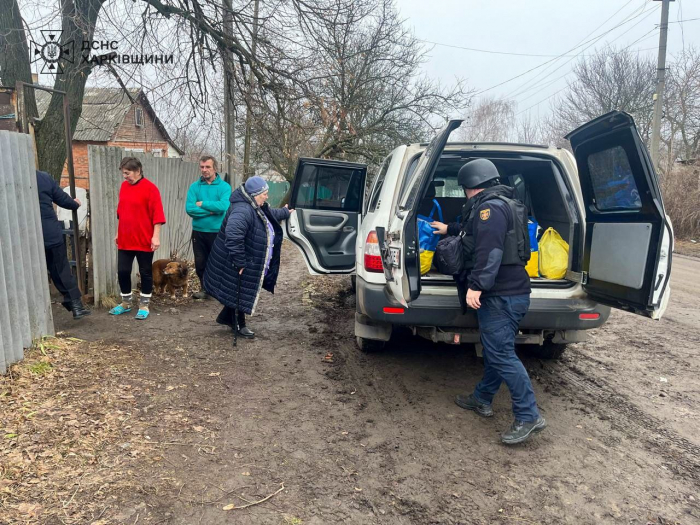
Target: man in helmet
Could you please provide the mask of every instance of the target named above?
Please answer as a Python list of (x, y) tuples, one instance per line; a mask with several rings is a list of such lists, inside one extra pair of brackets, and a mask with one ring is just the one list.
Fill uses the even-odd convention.
[(529, 236), (527, 232), (527, 211), (522, 203), (514, 199), (513, 188), (500, 184), (498, 169), (491, 161), (482, 158), (469, 161), (459, 169), (458, 182), (463, 188), (468, 200), (462, 211), (462, 223), (445, 224), (432, 222), (436, 234), (462, 235), (465, 270), (457, 279), (459, 288), (466, 289), (466, 304), (477, 311), (484, 359), (484, 376), (472, 394), (459, 394), (455, 401), (461, 408), (472, 410), (484, 417), (490, 417), (494, 414), (490, 403), (504, 381), (510, 391), (515, 421), (501, 437), (504, 444), (521, 443), (546, 427), (545, 419), (540, 416), (529, 376), (515, 352), (515, 341), (520, 321), (528, 311), (530, 300), (530, 280), (525, 268), (529, 255)]

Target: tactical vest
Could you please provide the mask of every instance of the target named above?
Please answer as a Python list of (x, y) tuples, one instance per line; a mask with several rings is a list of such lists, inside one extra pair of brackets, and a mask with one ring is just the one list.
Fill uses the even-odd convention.
[(463, 232), (462, 241), (465, 270), (471, 270), (475, 264), (475, 253), (474, 222), (477, 208), (482, 204), (490, 200), (500, 200), (506, 203), (511, 211), (512, 220), (509, 225), (504, 242), (504, 250), (501, 265), (516, 265), (525, 266), (530, 257), (530, 246), (528, 228), (528, 217), (527, 208), (519, 201), (497, 194), (489, 192), (483, 192), (478, 195), (470, 209), (466, 204), (463, 213), (468, 218), (463, 223)]

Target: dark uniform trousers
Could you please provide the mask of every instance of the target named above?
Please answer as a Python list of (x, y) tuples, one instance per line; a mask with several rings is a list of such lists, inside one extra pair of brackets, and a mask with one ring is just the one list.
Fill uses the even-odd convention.
[(192, 243), (195, 265), (195, 270), (201, 285), (203, 282), (203, 278), (207, 262), (214, 243), (217, 237), (218, 233), (214, 232), (201, 232), (192, 230)]
[(515, 419), (526, 422), (537, 421), (540, 415), (537, 406), (534, 391), (527, 371), (515, 352), (515, 340), (520, 322), (527, 312), (530, 302), (529, 294), (507, 296), (491, 296), (480, 299), (481, 307), (477, 310), (484, 360), (484, 375), (474, 392), (475, 399), (483, 403), (490, 404), (504, 381), (510, 392)]
[(64, 303), (75, 300), (81, 299), (81, 294), (76, 280), (71, 271), (67, 256), (67, 252), (65, 243), (52, 247), (45, 247), (45, 251), (47, 266), (52, 281), (54, 285), (64, 298)]

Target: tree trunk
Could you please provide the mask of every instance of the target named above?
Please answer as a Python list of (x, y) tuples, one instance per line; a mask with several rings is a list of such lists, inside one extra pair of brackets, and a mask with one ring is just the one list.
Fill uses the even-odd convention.
[[(23, 23), (17, 2), (17, 0), (0, 0), (0, 85), (13, 88), (18, 81), (28, 83), (32, 82), (28, 45)], [(35, 98), (32, 90), (28, 88), (25, 99), (30, 118), (37, 115)]]
[[(71, 134), (75, 131), (81, 112), (86, 81), (91, 71), (91, 64), (83, 61), (82, 50), (83, 41), (92, 41), (97, 19), (102, 6), (102, 0), (63, 0), (61, 16), (62, 24), (60, 42), (61, 46), (68, 45), (71, 53), (70, 60), (63, 56), (59, 62), (62, 73), (57, 73), (53, 88), (67, 93), (70, 108)], [(32, 83), (29, 51), (17, 0), (0, 0), (0, 66), (2, 84), (12, 88), (17, 81)], [(51, 174), (56, 180), (60, 179), (66, 160), (65, 131), (63, 108), (63, 95), (53, 94), (48, 108), (42, 119), (36, 123), (35, 134), (39, 164), (38, 168)], [(25, 97), (27, 114), (30, 120), (38, 115), (33, 89), (27, 88)], [(43, 63), (40, 58), (38, 65), (43, 68)], [(84, 55), (89, 56), (87, 50)]]
[[(96, 22), (103, 3), (99, 0), (64, 0), (62, 4), (62, 23), (61, 44), (65, 45), (72, 41), (73, 45), (72, 51), (74, 55), (72, 62), (63, 58), (60, 63), (63, 70), (63, 74), (57, 74), (53, 89), (66, 92), (69, 104), (71, 127), (71, 135), (74, 133), (82, 111), (82, 104), (86, 83), (91, 70), (91, 64), (83, 61), (82, 42), (93, 39)], [(44, 117), (36, 126), (36, 139), (40, 168), (53, 176), (56, 180), (60, 179), (66, 160), (65, 133), (62, 96), (54, 94)], [(85, 57), (89, 56), (85, 50)]]

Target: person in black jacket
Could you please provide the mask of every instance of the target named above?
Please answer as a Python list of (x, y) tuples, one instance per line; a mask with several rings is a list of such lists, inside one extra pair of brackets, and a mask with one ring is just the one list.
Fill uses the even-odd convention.
[(81, 204), (78, 198), (74, 199), (64, 192), (57, 183), (48, 173), (36, 170), (36, 173), (46, 259), (47, 267), (54, 285), (64, 298), (62, 304), (67, 310), (72, 312), (74, 319), (85, 317), (91, 313), (82, 303), (81, 294), (76, 281), (71, 272), (67, 257), (67, 253), (61, 225), (57, 218), (53, 205), (54, 203), (63, 208), (71, 210), (77, 210)]
[(477, 311), (484, 361), (484, 376), (472, 394), (458, 395), (455, 400), (457, 405), (486, 417), (493, 416), (492, 401), (502, 382), (506, 383), (511, 395), (514, 423), (501, 437), (502, 442), (509, 445), (523, 442), (546, 427), (546, 420), (540, 416), (528, 373), (515, 352), (515, 342), (520, 322), (527, 312), (530, 304), (530, 280), (525, 268), (530, 255), (527, 228), (527, 212), (514, 198), (513, 188), (500, 184), (498, 170), (492, 162), (486, 159), (476, 159), (462, 166), (458, 175), (458, 183), (464, 188), (468, 201), (463, 210), (463, 221), (461, 225), (432, 222), (437, 234), (464, 234), (462, 239), (465, 264), (465, 274), (456, 278), (466, 285), (466, 304)]

